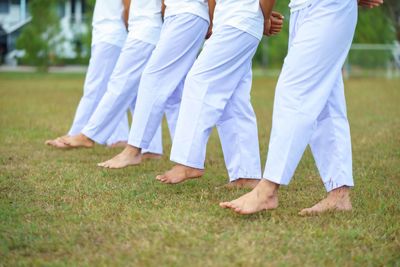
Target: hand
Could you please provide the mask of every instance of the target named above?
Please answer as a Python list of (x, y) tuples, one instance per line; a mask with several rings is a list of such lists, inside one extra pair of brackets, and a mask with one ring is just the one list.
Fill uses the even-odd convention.
[(271, 15), (269, 19), (270, 20), (265, 20), (264, 25), (264, 35), (269, 36), (275, 35), (279, 33), (282, 29), (283, 27), (283, 23), (284, 17), (281, 13), (274, 11), (272, 11)]
[(276, 11), (272, 11), (271, 18), (270, 16), (271, 24), (271, 25), (269, 33), (270, 36), (278, 34), (282, 30), (283, 26), (284, 16), (280, 13)]
[(372, 8), (380, 6), (382, 3), (383, 5), (383, 0), (358, 0), (358, 5), (362, 7), (368, 8)]
[(210, 25), (208, 29), (208, 31), (206, 35), (205, 39), (209, 39), (211, 37), (212, 33), (213, 24), (211, 22)]

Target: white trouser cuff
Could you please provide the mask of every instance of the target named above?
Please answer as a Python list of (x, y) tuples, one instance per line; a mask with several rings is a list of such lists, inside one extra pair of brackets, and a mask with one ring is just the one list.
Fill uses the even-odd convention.
[[(147, 143), (142, 141), (134, 140), (128, 140), (128, 144), (137, 148), (140, 148), (144, 153), (149, 152), (150, 152), (150, 144), (149, 142)], [(161, 153), (163, 152), (159, 153), (155, 151), (151, 151), (152, 152), (158, 154), (163, 154)]]
[(176, 163), (193, 168), (204, 170), (204, 164), (202, 163), (197, 163), (189, 162), (186, 160), (184, 160), (174, 157), (171, 156), (170, 160)]
[(341, 182), (343, 181), (337, 182), (333, 180), (329, 180), (329, 181), (324, 182), (324, 185), (327, 192), (329, 192), (333, 190), (344, 186), (353, 187), (354, 185), (354, 183), (352, 182)]
[(150, 144), (151, 143), (145, 144), (142, 142), (134, 140), (129, 140), (128, 143), (128, 145), (135, 146), (133, 147), (139, 148), (142, 150), (141, 153), (152, 153), (156, 154), (163, 155), (162, 147), (158, 148), (151, 147)]
[(163, 151), (159, 149), (153, 149), (149, 147), (148, 149), (142, 149), (142, 152), (140, 153), (144, 154), (147, 153), (151, 153), (161, 155), (163, 155)]
[(259, 175), (241, 174), (243, 175), (238, 175), (230, 176), (229, 178), (230, 182), (237, 181), (235, 180), (242, 179), (254, 179), (261, 180), (261, 176)]

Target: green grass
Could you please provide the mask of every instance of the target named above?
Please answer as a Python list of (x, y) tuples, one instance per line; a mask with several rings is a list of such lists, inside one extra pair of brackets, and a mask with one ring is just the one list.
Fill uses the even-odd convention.
[[(297, 212), (324, 197), (325, 193), (309, 150), (304, 156), (291, 184), (280, 191), (280, 207), (275, 211), (244, 217), (239, 216), (218, 207), (219, 201), (232, 199), (243, 194), (246, 190), (229, 190), (216, 188), (227, 181), (220, 144), (215, 130), (210, 140), (204, 178), (173, 186), (162, 185), (155, 181), (154, 176), (172, 166), (168, 159), (170, 140), (164, 130), (165, 158), (159, 161), (148, 161), (140, 167), (109, 171), (97, 168), (95, 163), (111, 157), (120, 150), (97, 146), (91, 150), (58, 151), (44, 146), (45, 139), (64, 134), (68, 129), (81, 94), (83, 75), (0, 74), (0, 266), (257, 266), (400, 266), (400, 89), (398, 80), (391, 81), (374, 79), (352, 80), (346, 82), (349, 118), (351, 123), (353, 146), (355, 187), (352, 193), (354, 211), (350, 213), (331, 213), (316, 217), (300, 218)], [(253, 102), (258, 117), (262, 158), (265, 162), (270, 127), (275, 79), (256, 78), (254, 82)]]

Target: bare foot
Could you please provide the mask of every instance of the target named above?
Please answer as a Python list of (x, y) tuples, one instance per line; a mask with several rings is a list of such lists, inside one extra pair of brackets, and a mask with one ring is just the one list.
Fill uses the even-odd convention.
[(152, 159), (161, 159), (162, 157), (162, 155), (154, 153), (148, 152), (142, 154), (142, 158), (143, 160)]
[(55, 139), (46, 140), (45, 143), (46, 145), (51, 146), (57, 148), (71, 148), (63, 142), (62, 143), (62, 138), (68, 137), (66, 134), (65, 136), (59, 137)]
[(142, 159), (142, 155), (139, 148), (134, 147), (129, 145), (128, 144), (122, 152), (111, 159), (107, 161), (100, 163), (96, 164), (100, 167), (115, 169), (124, 168), (128, 166), (141, 164)]
[(262, 179), (254, 189), (250, 192), (235, 200), (228, 202), (221, 202), (220, 205), (223, 208), (227, 208), (231, 209), (235, 212), (243, 215), (256, 213), (265, 210), (269, 210), (274, 209), (278, 207), (278, 197), (277, 193), (278, 191), (279, 185), (264, 179)]
[(308, 216), (317, 215), (329, 211), (348, 211), (352, 210), (352, 206), (350, 198), (350, 187), (344, 186), (339, 188), (335, 189), (328, 193), (328, 196), (313, 206), (309, 208), (304, 209), (299, 212), (299, 215), (304, 216)]
[(157, 175), (156, 179), (163, 183), (170, 184), (175, 184), (183, 182), (189, 179), (199, 178), (199, 177), (203, 176), (204, 172), (204, 170), (189, 167), (184, 165), (178, 164), (177, 164), (170, 170), (166, 172), (162, 175)]
[(71, 148), (92, 148), (94, 145), (94, 141), (90, 139), (86, 136), (82, 134), (80, 134), (73, 136), (69, 136), (61, 138), (61, 141), (66, 145)]
[(223, 187), (227, 189), (253, 189), (256, 187), (260, 180), (258, 179), (239, 178), (239, 179), (236, 180), (224, 185)]
[(119, 141), (117, 142), (106, 146), (109, 148), (125, 148), (127, 145), (128, 144), (127, 141)]

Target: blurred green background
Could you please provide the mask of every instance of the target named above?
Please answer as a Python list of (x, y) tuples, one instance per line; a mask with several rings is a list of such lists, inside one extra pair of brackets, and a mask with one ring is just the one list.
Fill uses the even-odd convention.
[[(52, 65), (87, 64), (90, 56), (91, 24), (92, 14), (95, 2), (94, 0), (85, 0), (82, 2), (83, 8), (82, 24), (84, 22), (86, 31), (75, 34), (71, 42), (76, 55), (72, 58), (57, 56), (56, 49), (58, 43), (66, 41), (56, 35), (60, 30), (60, 15), (58, 10), (60, 5), (64, 5), (67, 0), (32, 0), (27, 2), (29, 13), (32, 17), (32, 21), (23, 28), (17, 40), (17, 48), (26, 51), (25, 56), (20, 59), (18, 63), (28, 65), (40, 66), (44, 69)], [(396, 0), (386, 0), (382, 8), (378, 8), (370, 10), (360, 8), (358, 25), (353, 43), (362, 44), (393, 44), (400, 39), (399, 29), (400, 21), (400, 1)], [(280, 68), (287, 51), (288, 34), (289, 26), (288, 28), (290, 14), (288, 6), (288, 0), (276, 2), (275, 10), (283, 13), (286, 19), (284, 29), (280, 35), (269, 38), (264, 38), (261, 43), (254, 58), (254, 66), (259, 67), (276, 69)], [(391, 50), (381, 50), (379, 51), (356, 51), (350, 55), (352, 61), (364, 67), (386, 67), (388, 61), (393, 56)]]

